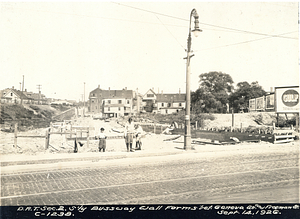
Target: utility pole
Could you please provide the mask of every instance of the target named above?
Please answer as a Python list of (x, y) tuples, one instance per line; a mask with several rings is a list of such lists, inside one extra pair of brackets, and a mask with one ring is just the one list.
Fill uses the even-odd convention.
[(84, 105), (83, 112), (83, 116), (85, 116), (85, 81), (84, 83)]
[(24, 82), (24, 75), (23, 76), (22, 87), (22, 91), (21, 102), (21, 106), (23, 103), (23, 96)]
[(41, 94), (41, 90), (40, 92), (41, 88), (42, 85), (37, 85), (37, 88), (39, 92), (39, 95), (38, 104), (40, 104)]
[[(191, 32), (193, 32), (197, 38), (198, 33), (203, 31), (199, 29), (199, 21), (198, 19), (199, 17), (197, 13), (196, 9), (193, 9), (190, 15), (189, 31), (187, 43), (187, 48), (186, 53), (187, 51), (187, 56), (185, 59), (187, 60), (186, 65), (186, 104), (185, 109), (186, 107), (185, 114), (185, 126), (184, 145), (184, 150), (193, 149), (192, 145), (191, 147), (191, 135), (190, 116), (191, 95), (190, 88), (190, 60), (194, 55), (190, 54), (192, 53), (191, 48), (191, 43), (192, 39), (191, 36)], [(195, 29), (191, 31), (191, 25), (192, 17), (194, 17)]]
[(140, 99), (139, 98), (138, 87), (136, 92), (137, 106), (137, 114), (139, 114), (140, 110), (140, 101), (139, 103)]

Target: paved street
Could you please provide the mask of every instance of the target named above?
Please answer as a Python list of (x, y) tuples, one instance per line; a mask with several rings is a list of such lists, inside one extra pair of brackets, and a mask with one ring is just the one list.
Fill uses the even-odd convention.
[(8, 173), (2, 174), (1, 181), (1, 205), (5, 206), (12, 205), (67, 205), (82, 204), (87, 205), (106, 204), (161, 204), (232, 203), (299, 203), (299, 157), (297, 152), (293, 151), (265, 154), (243, 154), (226, 156), (206, 157), (199, 152), (186, 157), (180, 154), (146, 158), (140, 157), (132, 163), (130, 158), (123, 158), (121, 162), (115, 161), (113, 166), (114, 159), (108, 164), (103, 160), (95, 160), (79, 168), (80, 162), (70, 168), (50, 169), (46, 170), (38, 169), (25, 172), (12, 174)]

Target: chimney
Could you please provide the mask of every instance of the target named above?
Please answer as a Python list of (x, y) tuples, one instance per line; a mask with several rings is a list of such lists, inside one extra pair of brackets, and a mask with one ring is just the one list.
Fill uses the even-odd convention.
[(110, 86), (109, 89), (110, 91)]
[(163, 94), (163, 90), (162, 89), (161, 94)]
[(270, 87), (270, 92), (273, 92), (273, 87)]
[(125, 87), (125, 90), (127, 90), (127, 87)]
[(12, 86), (12, 89), (14, 89), (14, 86)]
[(27, 89), (25, 87), (25, 92), (27, 92)]
[(179, 87), (179, 94), (181, 94), (181, 91)]
[(100, 89), (100, 85), (98, 85), (98, 89)]

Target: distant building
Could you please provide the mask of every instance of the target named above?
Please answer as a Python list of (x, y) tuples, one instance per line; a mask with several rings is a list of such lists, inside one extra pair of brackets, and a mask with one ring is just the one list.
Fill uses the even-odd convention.
[(105, 118), (124, 116), (137, 113), (138, 112), (137, 108), (138, 104), (137, 102), (139, 98), (135, 91), (131, 90), (127, 90), (127, 88), (120, 90), (106, 90), (100, 89), (100, 85), (96, 89), (90, 92), (89, 96), (88, 111), (93, 114), (101, 114)]
[(157, 94), (151, 89), (149, 89), (145, 94), (143, 97), (143, 103), (144, 109), (146, 112), (150, 112), (164, 114), (169, 114), (176, 113), (184, 109), (185, 109), (186, 99), (186, 94), (177, 93), (169, 94), (162, 94), (164, 93)]
[(33, 99), (28, 97), (21, 91), (14, 89), (14, 87), (10, 88), (9, 88), (2, 90), (0, 94), (1, 98), (1, 103), (12, 103), (21, 104), (22, 101), (25, 104), (29, 103), (28, 104), (33, 102)]
[(27, 90), (26, 88), (24, 92), (23, 92), (27, 97), (32, 99), (32, 104), (39, 104), (43, 105), (47, 104), (47, 99), (45, 95), (40, 93), (42, 92), (40, 90), (39, 93), (27, 92)]
[(49, 104), (54, 105), (61, 105), (70, 106), (74, 104), (69, 101), (65, 100), (57, 100), (52, 102)]
[(156, 100), (156, 93), (151, 89), (149, 89), (144, 95), (142, 98), (143, 106), (145, 111), (148, 112), (152, 113), (154, 109), (154, 107)]
[(26, 88), (23, 92), (12, 87), (13, 88), (7, 88), (3, 90), (0, 91), (1, 103), (12, 103), (21, 104), (21, 102), (24, 104), (47, 104), (47, 99), (45, 95), (41, 94), (41, 92), (37, 93), (29, 92), (28, 93)]

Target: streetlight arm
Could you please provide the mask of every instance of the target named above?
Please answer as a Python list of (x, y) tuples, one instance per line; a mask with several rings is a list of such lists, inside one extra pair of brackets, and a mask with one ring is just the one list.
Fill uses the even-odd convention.
[(193, 9), (191, 12), (190, 17), (189, 30), (189, 34), (191, 34), (191, 26), (192, 16), (196, 19), (198, 20), (198, 16), (199, 17), (196, 10), (197, 9)]

